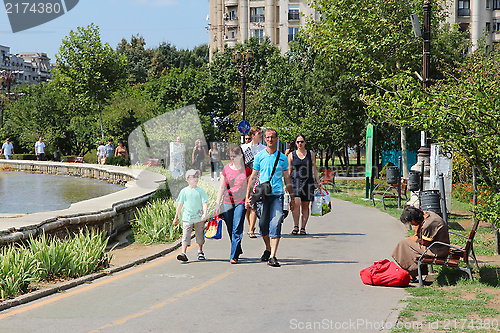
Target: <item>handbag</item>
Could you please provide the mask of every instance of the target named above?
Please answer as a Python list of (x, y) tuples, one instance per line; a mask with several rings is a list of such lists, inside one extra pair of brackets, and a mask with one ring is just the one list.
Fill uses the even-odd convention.
[(360, 271), (360, 276), (364, 284), (370, 285), (383, 286), (404, 287), (409, 285), (411, 279), (409, 273), (405, 270), (399, 267), (395, 262), (384, 259), (374, 263), (372, 266), (371, 266), (364, 269)]
[(253, 194), (252, 195), (252, 202), (259, 202), (263, 201), (265, 197), (271, 195), (272, 191), (271, 180), (274, 175), (280, 156), (280, 152), (278, 150), (278, 153), (269, 181), (263, 182), (256, 186)]
[(209, 220), (205, 231), (205, 238), (210, 239), (221, 239), (222, 237), (222, 219), (218, 216), (220, 215), (216, 215)]
[(316, 216), (322, 216), (330, 212), (331, 210), (331, 198), (330, 194), (327, 190), (323, 189), (319, 189), (315, 191), (311, 209), (311, 215)]

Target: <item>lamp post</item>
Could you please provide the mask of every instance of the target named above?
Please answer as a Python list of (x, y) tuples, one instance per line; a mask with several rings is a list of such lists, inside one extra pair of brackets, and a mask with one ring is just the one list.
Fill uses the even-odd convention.
[(253, 61), (254, 55), (253, 51), (249, 49), (245, 50), (247, 51), (242, 52), (238, 50), (234, 52), (233, 57), (240, 74), (241, 78), (241, 110), (242, 120), (245, 120), (245, 105), (246, 83), (246, 74), (249, 70), (251, 61)]

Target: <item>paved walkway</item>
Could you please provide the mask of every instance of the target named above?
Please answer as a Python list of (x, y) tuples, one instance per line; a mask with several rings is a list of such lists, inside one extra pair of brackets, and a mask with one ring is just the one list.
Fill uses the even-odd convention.
[(179, 251), (148, 263), (102, 278), (91, 284), (77, 287), (62, 294), (56, 294), (28, 304), (0, 312), (0, 332), (44, 332), (67, 331), (70, 326), (72, 332), (283, 332), (298, 330), (334, 330), (340, 332), (376, 332), (395, 324), (401, 299), (406, 297), (405, 289), (365, 286), (358, 275), (360, 270), (383, 258), (389, 258), (392, 250), (405, 233), (404, 226), (394, 218), (374, 208), (355, 205), (351, 203), (333, 199), (332, 212), (323, 217), (311, 217), (307, 228), (308, 236), (293, 236), (289, 234), (294, 224), (289, 216), (283, 224), (283, 235), (277, 255), (283, 267), (273, 268), (258, 260), (264, 248), (261, 238), (251, 239), (245, 234), (242, 245), (244, 252), (238, 265), (229, 264), (229, 242), (225, 229), (222, 241), (206, 240), (205, 251), (208, 260), (204, 262), (195, 260), (197, 250), (193, 247), (188, 250), (189, 263), (181, 264), (175, 258)]

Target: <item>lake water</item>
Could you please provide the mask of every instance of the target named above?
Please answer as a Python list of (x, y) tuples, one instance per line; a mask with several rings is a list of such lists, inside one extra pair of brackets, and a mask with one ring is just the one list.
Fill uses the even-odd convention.
[(85, 200), (106, 195), (124, 189), (124, 187), (89, 178), (82, 178), (71, 176), (44, 174), (34, 174), (23, 172), (0, 171), (0, 213), (13, 213), (17, 214), (32, 213), (65, 209), (74, 203)]

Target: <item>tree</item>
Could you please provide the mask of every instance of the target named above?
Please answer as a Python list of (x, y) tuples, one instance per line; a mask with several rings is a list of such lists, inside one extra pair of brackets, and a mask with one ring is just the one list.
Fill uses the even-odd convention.
[(500, 225), (500, 208), (498, 199), (500, 198), (500, 89), (500, 56), (498, 52), (487, 54), (477, 50), (466, 62), (443, 70), (443, 79), (424, 91), (417, 80), (409, 73), (403, 73), (392, 78), (380, 81), (377, 94), (366, 96), (372, 115), (380, 119), (400, 126), (421, 128), (429, 132), (433, 140), (453, 149), (453, 153), (462, 155), (477, 171), (483, 184), (486, 188), (481, 201), (486, 205), (478, 207), (480, 214), (486, 215), (492, 224)]
[(145, 48), (146, 43), (143, 37), (138, 34), (135, 36), (131, 36), (130, 43), (124, 38), (118, 45), (116, 50), (118, 54), (126, 56), (127, 62), (127, 69), (129, 75), (128, 80), (129, 84), (143, 83), (147, 81), (149, 68), (150, 68), (151, 64), (152, 51)]
[(104, 131), (102, 121), (102, 107), (113, 92), (117, 90), (123, 86), (127, 77), (126, 64), (125, 56), (117, 54), (107, 43), (103, 44), (100, 38), (98, 27), (92, 24), (85, 28), (79, 27), (76, 32), (72, 31), (62, 42), (59, 52), (56, 56), (57, 66), (57, 70), (54, 76), (54, 82), (65, 89), (79, 100), (81, 104), (92, 109), (97, 109), (100, 118), (101, 128), (101, 134), (104, 138)]

